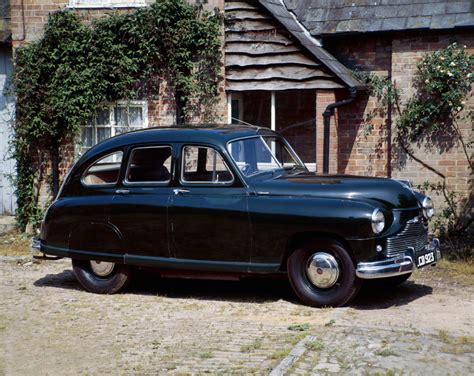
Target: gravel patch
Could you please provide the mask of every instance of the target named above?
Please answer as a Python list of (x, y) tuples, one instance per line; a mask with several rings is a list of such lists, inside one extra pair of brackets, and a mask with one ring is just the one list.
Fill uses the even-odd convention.
[[(165, 280), (152, 275), (142, 276), (126, 293), (114, 295), (96, 295), (84, 292), (74, 277), (68, 261), (32, 263), (26, 260), (0, 260), (0, 345), (0, 374), (12, 375), (79, 374), (154, 374), (161, 373), (184, 374), (194, 373), (253, 374), (317, 374), (343, 373), (352, 374), (382, 373), (433, 374), (473, 374), (473, 292), (471, 288), (462, 288), (447, 281), (433, 281), (424, 275), (394, 290), (365, 289), (360, 298), (349, 307), (334, 309), (315, 309), (299, 305), (286, 280), (248, 280), (236, 282), (182, 280)], [(279, 366), (291, 353), (292, 361), (284, 367)]]

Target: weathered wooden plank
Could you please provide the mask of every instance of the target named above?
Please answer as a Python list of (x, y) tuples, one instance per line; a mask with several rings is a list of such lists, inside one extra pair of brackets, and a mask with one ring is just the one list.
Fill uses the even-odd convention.
[(271, 54), (276, 54), (296, 52), (300, 52), (302, 49), (295, 45), (286, 45), (274, 43), (251, 43), (231, 42), (225, 44), (225, 53), (238, 53), (254, 55)]
[(238, 10), (246, 10), (250, 9), (251, 10), (255, 10), (259, 9), (259, 7), (254, 5), (247, 2), (225, 2), (225, 11)]
[(235, 91), (269, 90), (270, 91), (286, 90), (317, 89), (332, 89), (343, 88), (344, 86), (334, 81), (322, 79), (317, 79), (309, 81), (301, 81), (279, 80), (257, 81), (226, 81), (226, 90)]
[(291, 54), (269, 55), (263, 55), (251, 56), (240, 54), (225, 54), (225, 63), (226, 67), (233, 66), (239, 66), (244, 67), (248, 66), (261, 65), (265, 66), (272, 65), (293, 64), (311, 66), (316, 68), (319, 64), (304, 55), (295, 53)]
[(268, 14), (263, 13), (259, 11), (249, 10), (239, 10), (237, 11), (225, 12), (225, 18), (231, 20), (247, 20), (245, 19), (254, 20), (273, 20), (273, 18)]
[(234, 81), (253, 80), (284, 79), (288, 79), (300, 81), (318, 77), (319, 78), (332, 78), (333, 76), (321, 70), (306, 67), (304, 66), (285, 65), (281, 66), (274, 66), (262, 68), (257, 68), (235, 69), (230, 68), (226, 70), (226, 79)]
[(266, 32), (256, 32), (248, 31), (243, 33), (241, 32), (233, 32), (227, 31), (225, 35), (226, 42), (263, 42), (278, 43), (288, 45), (293, 43), (291, 39), (280, 33), (275, 33), (274, 31)]
[(12, 72), (12, 61), (11, 50), (12, 49), (0, 44), (0, 215), (9, 214), (14, 214), (16, 207), (16, 200), (14, 186), (11, 178), (15, 175), (15, 160), (10, 158), (9, 151), (9, 142), (12, 136), (12, 131), (10, 127), (14, 112), (14, 97), (6, 95), (7, 80)]
[(255, 31), (276, 30), (281, 27), (277, 23), (269, 20), (249, 20), (233, 20), (229, 22), (226, 22), (225, 29), (226, 32), (230, 31), (231, 32), (240, 32)]

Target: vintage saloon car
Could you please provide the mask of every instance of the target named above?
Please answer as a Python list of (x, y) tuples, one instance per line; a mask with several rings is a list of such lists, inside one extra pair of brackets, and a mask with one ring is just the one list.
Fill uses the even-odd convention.
[(287, 274), (294, 291), (304, 303), (314, 306), (339, 306), (347, 303), (356, 295), (364, 279), (386, 278), (393, 283), (405, 282), (415, 268), (435, 263), (441, 256), (438, 239), (428, 239), (427, 223), (434, 211), (431, 199), (412, 190), (407, 184), (390, 179), (335, 175), (319, 175), (309, 172), (285, 139), (267, 128), (240, 126), (181, 126), (174, 128), (152, 128), (128, 133), (106, 140), (86, 152), (70, 171), (56, 199), (47, 212), (34, 246), (45, 254), (71, 258), (75, 275), (84, 288), (94, 293), (115, 293), (126, 287), (134, 271), (142, 267), (154, 267), (162, 275), (207, 277), (232, 278), (250, 274)]

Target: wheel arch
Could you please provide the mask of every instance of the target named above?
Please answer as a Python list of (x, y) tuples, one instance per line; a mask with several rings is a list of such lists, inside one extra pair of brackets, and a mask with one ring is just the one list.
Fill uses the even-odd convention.
[[(70, 252), (76, 251), (90, 253), (110, 254), (116, 256), (125, 254), (125, 248), (124, 239), (121, 233), (117, 227), (109, 223), (99, 222), (86, 222), (80, 224), (69, 233), (69, 241), (68, 248)], [(98, 255), (98, 261), (102, 258)], [(83, 257), (88, 259), (91, 257), (85, 256)]]
[(287, 271), (287, 261), (289, 257), (294, 251), (298, 249), (306, 242), (310, 240), (316, 241), (319, 240), (331, 240), (336, 241), (342, 244), (348, 251), (349, 255), (353, 261), (355, 266), (355, 259), (353, 251), (349, 244), (345, 238), (337, 234), (329, 232), (309, 231), (295, 233), (290, 236), (285, 247), (285, 251), (279, 268), (280, 271)]

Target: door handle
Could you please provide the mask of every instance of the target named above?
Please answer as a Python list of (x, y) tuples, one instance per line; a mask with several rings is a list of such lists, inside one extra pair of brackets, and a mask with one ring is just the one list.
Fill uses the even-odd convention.
[(190, 191), (186, 189), (173, 189), (173, 193), (176, 195), (187, 193), (191, 192)]
[(130, 193), (130, 191), (126, 189), (118, 189), (114, 192), (117, 194), (126, 195)]

